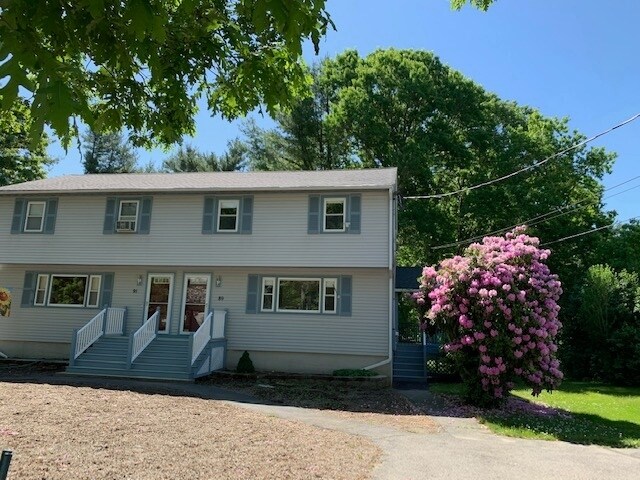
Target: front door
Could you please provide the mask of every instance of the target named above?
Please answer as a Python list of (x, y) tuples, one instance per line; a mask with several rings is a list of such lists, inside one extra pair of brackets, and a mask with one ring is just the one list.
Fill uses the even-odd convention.
[(173, 287), (173, 274), (149, 274), (147, 285), (147, 318), (154, 314), (159, 307), (160, 315), (158, 329), (158, 333), (168, 333), (169, 329), (171, 306), (171, 302)]
[(182, 305), (182, 318), (181, 333), (195, 332), (204, 321), (209, 309), (209, 296), (211, 279), (211, 275), (205, 274), (186, 274), (184, 282)]

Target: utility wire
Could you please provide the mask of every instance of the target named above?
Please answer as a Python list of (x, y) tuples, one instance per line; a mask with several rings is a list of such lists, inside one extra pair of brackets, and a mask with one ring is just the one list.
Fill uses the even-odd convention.
[[(518, 226), (523, 225), (531, 226), (556, 218), (577, 210), (587, 207), (590, 203), (580, 206), (589, 200), (585, 199), (569, 206), (558, 207), (548, 212), (510, 226), (472, 237), (459, 241), (431, 247), (432, 250), (437, 250), (467, 244), (481, 239), (485, 237), (501, 233), (512, 229)], [(640, 188), (640, 184), (604, 197), (600, 200), (606, 200), (627, 192), (636, 188)], [(632, 178), (608, 188), (602, 191), (605, 192), (614, 189), (640, 178), (640, 175)], [(552, 214), (559, 213), (556, 215)]]
[(405, 199), (436, 199), (449, 197), (461, 193), (473, 190), (506, 180), (522, 173), (536, 168), (558, 157), (570, 152), (595, 140), (607, 134), (640, 118), (640, 112), (630, 118), (593, 136), (564, 149), (538, 162), (506, 175), (465, 188), (461, 188), (457, 190), (438, 194), (414, 196), (406, 196)]
[(614, 222), (610, 224), (593, 229), (581, 232), (580, 233), (568, 236), (552, 241), (539, 245), (542, 246), (546, 246), (582, 236), (601, 230), (605, 229), (610, 228), (618, 223), (620, 224), (629, 222), (632, 220), (640, 218), (640, 215), (635, 217), (631, 217), (626, 220), (622, 222)]

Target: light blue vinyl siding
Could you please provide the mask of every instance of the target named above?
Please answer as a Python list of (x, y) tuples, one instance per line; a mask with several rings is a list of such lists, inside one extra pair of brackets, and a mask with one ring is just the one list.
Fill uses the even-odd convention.
[(309, 194), (305, 192), (262, 193), (253, 195), (251, 235), (227, 234), (203, 235), (203, 214), (204, 196), (195, 194), (166, 194), (153, 196), (153, 210), (149, 235), (103, 234), (107, 196), (97, 195), (81, 195), (59, 196), (55, 231), (55, 235), (10, 235), (14, 203), (12, 197), (0, 197), (0, 217), (6, 219), (0, 223), (0, 263), (83, 265), (141, 265), (196, 266), (207, 264), (221, 266), (249, 266), (256, 268), (273, 266), (302, 267), (389, 267), (389, 202), (388, 191), (361, 191), (361, 222), (359, 235), (308, 235), (308, 212)]
[[(247, 278), (253, 272), (253, 268), (210, 267), (168, 268), (164, 266), (131, 266), (127, 267), (113, 267), (112, 307), (128, 307), (127, 332), (132, 332), (140, 326), (144, 316), (146, 285), (136, 285), (139, 274), (145, 281), (149, 272), (174, 273), (174, 283), (170, 329), (171, 334), (178, 334), (181, 314), (184, 276), (191, 273), (206, 273), (221, 280), (221, 286), (212, 285), (211, 308), (228, 310), (226, 329), (229, 348), (237, 350), (314, 353), (335, 353), (353, 355), (372, 355), (383, 356), (388, 354), (389, 328), (389, 302), (388, 273), (387, 269), (267, 268), (260, 271), (264, 275), (286, 275), (292, 277), (338, 277), (346, 275), (352, 278), (352, 310), (350, 316), (264, 312), (258, 315), (246, 314)], [(70, 343), (72, 331), (85, 325), (100, 309), (48, 307), (22, 308), (20, 302), (26, 271), (35, 271), (28, 265), (1, 265), (0, 272), (3, 287), (10, 288), (14, 300), (10, 317), (0, 317), (0, 340), (64, 343)], [(39, 269), (46, 272), (104, 274), (104, 266), (64, 267), (43, 264)]]

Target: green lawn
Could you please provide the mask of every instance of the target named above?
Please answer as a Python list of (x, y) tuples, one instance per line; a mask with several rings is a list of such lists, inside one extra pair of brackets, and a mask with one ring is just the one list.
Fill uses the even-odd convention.
[[(477, 417), (493, 431), (500, 434), (517, 437), (567, 441), (572, 443), (605, 445), (617, 447), (640, 448), (640, 388), (624, 387), (616, 387), (590, 382), (575, 382), (565, 381), (560, 388), (552, 393), (542, 393), (537, 399), (533, 399), (527, 389), (518, 389), (513, 391), (514, 396), (523, 399), (528, 403), (510, 401), (505, 408), (497, 410), (480, 410), (476, 412)], [(444, 384), (435, 384), (431, 386), (433, 392), (457, 395), (461, 392), (460, 385)], [(554, 409), (539, 408), (540, 404)]]

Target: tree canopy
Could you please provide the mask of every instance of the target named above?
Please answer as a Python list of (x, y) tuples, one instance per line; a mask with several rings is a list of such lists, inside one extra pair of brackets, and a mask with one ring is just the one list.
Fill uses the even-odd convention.
[(0, 109), (0, 186), (40, 179), (46, 176), (45, 167), (54, 161), (45, 153), (49, 141), (44, 134), (39, 136), (36, 142), (32, 142), (29, 136), (29, 130), (32, 120), (27, 102), (21, 99), (16, 99), (9, 109)]
[(0, 91), (3, 110), (12, 104), (21, 88), (33, 94), (31, 135), (36, 139), (48, 124), (66, 145), (76, 130), (75, 123), (78, 118), (95, 131), (128, 129), (136, 145), (172, 144), (193, 131), (198, 98), (205, 97), (210, 111), (232, 119), (263, 104), (269, 112), (277, 105), (285, 105), (307, 88), (307, 73), (300, 59), (303, 41), (311, 40), (317, 52), (320, 39), (332, 23), (325, 9), (325, 0), (80, 0), (69, 2), (54, 0), (4, 0), (0, 9), (0, 80), (6, 80)]
[(137, 156), (130, 144), (123, 140), (122, 134), (117, 132), (105, 133), (101, 133), (90, 131), (83, 135), (84, 150), (83, 155), (83, 162), (85, 173), (93, 174), (112, 173), (131, 173), (137, 171)]
[[(306, 128), (310, 117), (297, 120), (295, 113), (308, 107), (302, 101), (288, 113), (276, 115), (277, 128), (248, 138), (249, 157), (262, 155), (255, 145), (280, 144), (280, 149), (297, 158), (284, 166), (296, 169), (324, 169), (320, 159), (311, 163), (299, 154), (304, 141), (312, 145), (321, 130), (331, 132), (331, 144), (346, 150), (340, 154), (353, 165), (365, 167), (397, 167), (401, 200), (398, 261), (406, 265), (432, 263), (467, 246), (464, 240), (518, 224), (556, 209), (563, 215), (532, 224), (530, 232), (548, 241), (611, 222), (611, 215), (602, 211), (602, 175), (610, 170), (615, 156), (599, 148), (582, 147), (508, 180), (475, 190), (466, 188), (533, 165), (543, 159), (583, 140), (584, 136), (569, 129), (567, 119), (548, 118), (533, 108), (502, 100), (456, 71), (442, 64), (436, 56), (426, 51), (388, 49), (376, 51), (365, 57), (352, 50), (322, 62), (314, 76), (317, 86), (313, 103), (324, 106), (314, 128)], [(562, 277), (585, 262), (583, 252), (595, 249), (594, 236), (584, 236), (574, 242), (554, 246), (553, 267)], [(455, 191), (462, 191), (446, 198), (413, 200), (408, 197)], [(268, 164), (253, 167), (271, 169), (279, 157), (267, 154), (262, 160)], [(434, 249), (441, 244), (462, 242), (444, 249)], [(571, 209), (579, 201), (582, 208)]]
[(245, 157), (246, 147), (239, 140), (235, 140), (228, 143), (228, 150), (223, 155), (219, 156), (214, 153), (204, 153), (199, 151), (194, 147), (189, 145), (182, 147), (163, 162), (162, 170), (171, 173), (194, 172), (213, 172), (242, 170), (245, 166), (246, 162)]

